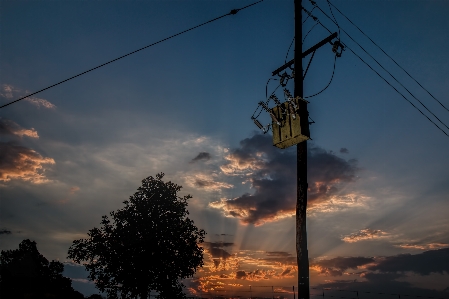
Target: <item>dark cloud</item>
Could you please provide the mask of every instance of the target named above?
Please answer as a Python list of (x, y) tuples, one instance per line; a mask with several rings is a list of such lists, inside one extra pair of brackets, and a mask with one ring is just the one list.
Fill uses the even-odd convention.
[(444, 274), (444, 272), (449, 273), (449, 248), (428, 251), (415, 255), (405, 254), (383, 258), (375, 265), (367, 267), (370, 270), (392, 273), (410, 271), (423, 275), (429, 275), (431, 272)]
[(37, 132), (34, 128), (29, 129), (25, 129), (16, 123), (14, 121), (3, 118), (0, 117), (0, 136), (7, 136), (11, 137), (14, 136), (21, 137), (26, 136), (34, 138), (38, 138), (39, 137)]
[(1, 231), (0, 229), (0, 235), (8, 235), (13, 233), (11, 231), (6, 229), (2, 229)]
[(197, 156), (190, 161), (190, 163), (194, 163), (200, 161), (207, 161), (211, 159), (211, 155), (209, 153), (205, 152), (200, 152)]
[(236, 271), (235, 279), (243, 279), (247, 276), (245, 271)]
[(204, 174), (198, 173), (200, 174), (194, 174), (187, 177), (185, 177), (186, 181), (188, 185), (193, 187), (200, 188), (210, 191), (218, 191), (224, 188), (229, 188), (233, 187), (233, 185), (223, 182), (215, 181), (210, 175)]
[(311, 267), (318, 271), (322, 274), (333, 276), (341, 276), (345, 270), (350, 269), (357, 269), (357, 267), (372, 263), (375, 261), (373, 258), (359, 257), (337, 257), (332, 259), (315, 261), (311, 263)]
[(26, 181), (30, 181), (34, 183), (40, 183), (48, 181), (43, 173), (44, 169), (44, 164), (53, 164), (56, 162), (51, 158), (45, 158), (35, 151), (26, 147), (18, 145), (12, 142), (5, 143), (0, 141), (0, 181), (8, 181), (12, 179), (21, 179)]
[[(220, 168), (225, 175), (244, 175), (245, 179), (249, 180), (255, 192), (251, 194), (247, 193), (229, 200), (223, 200), (211, 203), (211, 207), (223, 209), (227, 215), (240, 218), (243, 223), (262, 224), (267, 221), (272, 221), (295, 214), (296, 196), (296, 151), (292, 148), (281, 150), (273, 146), (270, 136), (257, 134), (240, 142), (240, 147), (232, 150), (226, 158), (229, 162)], [(358, 169), (356, 160), (345, 160), (332, 153), (313, 145), (308, 151), (308, 180), (309, 184), (308, 201), (310, 205), (324, 201), (339, 191), (341, 183), (347, 183), (355, 180)]]
[(340, 151), (340, 153), (344, 154), (348, 154), (349, 152), (350, 151), (346, 148), (341, 148)]
[(281, 276), (284, 276), (290, 273), (291, 271), (291, 269), (287, 268), (289, 269), (285, 269), (281, 274)]
[(363, 275), (363, 278), (367, 281), (349, 280), (334, 280), (328, 283), (316, 285), (315, 288), (321, 290), (320, 295), (324, 293), (325, 298), (331, 297), (338, 298), (344, 297), (349, 298), (354, 298), (355, 293), (362, 298), (396, 298), (411, 297), (415, 298), (419, 297), (430, 298), (447, 298), (447, 292), (437, 290), (414, 287), (411, 283), (403, 281), (397, 281), (396, 279), (405, 277), (405, 275), (394, 273), (368, 273)]
[(228, 242), (205, 242), (202, 244), (204, 244), (210, 247), (222, 248), (223, 247), (229, 247), (234, 245), (234, 243)]
[[(224, 259), (224, 260), (232, 256), (231, 255), (231, 254), (227, 251), (221, 248), (226, 247), (230, 247), (234, 245), (234, 243), (224, 242), (204, 242), (203, 245), (207, 250), (212, 257), (213, 259)], [(219, 264), (220, 261), (218, 260), (217, 263)], [(216, 264), (215, 260), (214, 261)]]

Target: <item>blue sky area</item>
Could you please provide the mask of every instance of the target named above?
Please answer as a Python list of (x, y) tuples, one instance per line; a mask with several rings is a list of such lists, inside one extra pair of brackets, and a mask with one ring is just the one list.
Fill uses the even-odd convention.
[[(265, 100), (265, 87), (272, 71), (293, 57), (293, 48), (287, 53), (294, 34), (294, 1), (266, 0), (249, 8), (142, 51), (24, 100), (0, 109), (0, 250), (15, 249), (23, 239), (35, 240), (41, 253), (50, 260), (57, 259), (66, 263), (66, 274), (74, 279), (73, 287), (87, 295), (97, 292), (82, 268), (67, 260), (67, 251), (73, 240), (85, 237), (88, 230), (100, 224), (101, 216), (123, 207), (122, 202), (135, 192), (143, 178), (165, 172), (165, 178), (183, 186), (181, 194), (192, 194), (188, 209), (196, 225), (206, 230), (205, 265), (186, 283), (189, 293), (206, 295), (235, 293), (259, 286), (286, 286), (276, 289), (289, 299), (291, 287), (296, 284), (295, 247), (296, 155), (294, 147), (283, 150), (272, 147), (271, 132), (263, 135), (250, 119), (259, 101)], [(449, 138), (351, 52), (348, 48), (336, 61), (335, 74), (329, 87), (317, 96), (309, 98), (308, 112), (315, 123), (310, 126), (308, 235), (312, 293), (324, 288), (449, 297)], [(2, 105), (132, 51), (251, 3), (245, 1), (16, 1), (0, 0), (0, 101)], [(341, 29), (340, 40), (359, 55), (449, 135), (449, 129), (439, 122), (354, 43), (343, 30), (347, 32), (445, 124), (449, 123), (449, 89), (449, 34), (449, 1), (372, 1), (332, 0), (335, 5), (440, 101), (441, 105), (411, 79), (338, 12), (332, 11)], [(333, 70), (334, 55), (329, 44), (317, 50), (304, 82), (304, 96), (312, 95), (327, 86)], [(329, 35), (328, 31), (309, 17), (304, 24), (304, 35), (313, 27), (302, 45), (306, 49)], [(308, 1), (304, 0), (304, 5), (329, 31), (338, 32), (338, 27)], [(327, 1), (319, 0), (316, 4), (331, 17)], [(277, 87), (277, 80), (268, 84), (269, 94)], [(268, 124), (269, 116), (261, 114), (261, 122)]]

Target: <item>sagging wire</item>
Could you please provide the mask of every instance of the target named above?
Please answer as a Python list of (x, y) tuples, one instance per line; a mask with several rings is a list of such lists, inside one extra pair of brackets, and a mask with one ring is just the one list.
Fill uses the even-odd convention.
[[(403, 94), (396, 88), (386, 79), (370, 65), (347, 45), (342, 42), (342, 45), (351, 52), (369, 68), (375, 73), (383, 80), (401, 96), (411, 105), (423, 115), (428, 120), (444, 134), (449, 137), (449, 135), (433, 121), (421, 110), (416, 106)], [(318, 21), (320, 25), (330, 33), (332, 33), (328, 28), (319, 21)], [(346, 31), (343, 29), (342, 30), (349, 36)], [(304, 7), (303, 9), (307, 12), (308, 12)], [(373, 59), (378, 63), (374, 58)], [(323, 14), (327, 15), (323, 12)], [(372, 57), (371, 55), (367, 53), (369, 55)]]
[(366, 37), (379, 49), (389, 58), (401, 69), (424, 90), (436, 101), (446, 110), (449, 112), (449, 109), (434, 96), (424, 87), (413, 77), (389, 55), (376, 43), (364, 32), (354, 23), (344, 14), (333, 4), (328, 1), (340, 14), (344, 17), (354, 26)]
[[(449, 127), (436, 116), (433, 112), (429, 110), (425, 104), (421, 101), (412, 93), (393, 75), (382, 65), (364, 48), (342, 28), (341, 30), (355, 43), (372, 59), (387, 73), (403, 88), (418, 102), (436, 119), (445, 127), (449, 130)], [(335, 23), (330, 17), (330, 16), (325, 13), (314, 1), (310, 0), (324, 15), (330, 20)], [(408, 99), (406, 100), (416, 108), (415, 104), (414, 106)], [(417, 108), (423, 115), (426, 115), (421, 112), (422, 111)], [(324, 27), (329, 31), (323, 24), (320, 24)], [(449, 136), (444, 130), (445, 135)], [(432, 122), (439, 128), (433, 121)], [(429, 120), (431, 119), (426, 116)], [(346, 45), (345, 46), (348, 48)]]

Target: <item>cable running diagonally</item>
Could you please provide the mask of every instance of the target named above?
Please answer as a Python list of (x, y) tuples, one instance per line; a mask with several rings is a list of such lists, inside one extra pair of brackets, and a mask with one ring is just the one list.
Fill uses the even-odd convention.
[(304, 99), (313, 97), (318, 95), (325, 91), (330, 85), (333, 80), (333, 78), (335, 73), (336, 65), (337, 55), (335, 55), (334, 60), (333, 71), (330, 80), (326, 86), (320, 91), (312, 95), (304, 97)]
[(287, 61), (288, 55), (295, 39), (295, 37), (293, 37), (292, 41), (289, 47), (285, 57), (285, 62), (283, 63), (287, 63)]
[(85, 74), (102, 67), (138, 52), (158, 44), (188, 32), (213, 22), (230, 15), (234, 15), (238, 12), (242, 10), (250, 7), (264, 1), (263, 0), (258, 1), (238, 9), (233, 9), (228, 13), (213, 19), (180, 32), (163, 39), (151, 44), (126, 54), (119, 57), (97, 66), (88, 70), (66, 79), (57, 83), (18, 99), (3, 105), (0, 108), (3, 108), (7, 106), (22, 100), (30, 97), (41, 92), (49, 89)]
[(424, 87), (413, 77), (401, 66), (388, 54), (364, 32), (355, 24), (345, 15), (338, 9), (335, 5), (328, 1), (335, 9), (353, 25), (366, 37), (379, 49), (389, 58), (401, 69), (424, 90), (436, 101), (444, 108), (449, 112), (449, 109), (442, 103), (436, 98)]
[[(354, 42), (371, 58), (386, 72), (402, 87), (417, 101), (430, 113), (444, 126), (449, 130), (449, 127), (436, 116), (432, 111), (427, 108), (427, 106), (414, 95), (394, 76), (382, 65), (368, 52), (356, 41), (342, 28), (340, 29)], [(315, 4), (318, 9), (330, 20), (336, 25), (338, 26), (332, 18), (328, 15), (316, 4)]]
[[(343, 45), (348, 49), (366, 65), (382, 79), (400, 95), (416, 109), (424, 116), (434, 125), (447, 136), (449, 137), (449, 135), (442, 129), (424, 113), (417, 107), (399, 91), (389, 82), (364, 60), (357, 54), (348, 46), (342, 42)], [(329, 29), (318, 20), (317, 22), (325, 29), (330, 33), (333, 33)], [(304, 7), (303, 10), (309, 13)]]

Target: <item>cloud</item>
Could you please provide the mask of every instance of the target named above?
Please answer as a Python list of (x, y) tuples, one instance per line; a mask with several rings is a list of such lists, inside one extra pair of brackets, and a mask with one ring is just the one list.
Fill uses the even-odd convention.
[(77, 186), (72, 186), (74, 187), (71, 187), (69, 191), (71, 193), (69, 194), (74, 194), (81, 189)]
[(374, 258), (360, 257), (338, 257), (331, 259), (327, 260), (323, 259), (324, 260), (315, 261), (310, 264), (310, 268), (322, 274), (330, 276), (340, 276), (344, 274), (342, 273), (348, 269), (358, 269), (356, 268), (375, 262)]
[(38, 107), (38, 108), (43, 107), (49, 109), (55, 109), (56, 107), (55, 105), (44, 99), (33, 97), (29, 97), (31, 98), (26, 98), (25, 100)]
[(190, 163), (195, 163), (199, 161), (207, 161), (211, 159), (211, 155), (207, 152), (200, 152), (197, 156), (190, 161)]
[(246, 272), (241, 270), (239, 271), (237, 271), (235, 275), (235, 279), (244, 279), (246, 276)]
[(368, 267), (368, 270), (386, 272), (390, 273), (410, 271), (423, 275), (429, 275), (431, 272), (444, 274), (444, 272), (449, 273), (449, 252), (449, 248), (444, 248), (446, 249), (433, 250), (414, 255), (408, 254), (404, 254), (382, 258), (374, 265)]
[(266, 255), (268, 256), (283, 257), (287, 257), (291, 256), (291, 254), (287, 252), (281, 251), (275, 251), (271, 252), (267, 252)]
[(50, 181), (44, 176), (44, 164), (55, 164), (55, 161), (51, 158), (44, 157), (32, 149), (9, 142), (8, 143), (0, 142), (0, 181), (9, 181), (12, 179), (20, 179), (25, 181), (29, 181), (33, 183), (42, 183)]
[[(272, 145), (271, 136), (257, 134), (240, 142), (240, 147), (229, 151), (229, 154), (224, 158), (228, 161), (219, 168), (226, 176), (241, 176), (246, 181), (250, 182), (254, 193), (246, 193), (231, 199), (224, 198), (209, 204), (211, 207), (223, 210), (226, 216), (239, 218), (242, 223), (260, 225), (266, 222), (275, 221), (282, 218), (289, 217), (295, 214), (296, 198), (296, 151), (289, 149), (280, 150)], [(309, 183), (308, 202), (311, 206), (318, 203), (325, 201), (338, 194), (343, 184), (354, 181), (358, 170), (356, 160), (343, 160), (332, 153), (313, 145), (308, 151), (308, 179)]]
[(0, 117), (0, 137), (1, 135), (8, 136), (17, 136), (21, 137), (26, 136), (33, 138), (39, 138), (39, 136), (37, 132), (34, 128), (29, 129), (25, 129), (18, 125), (18, 124), (11, 120), (5, 119)]
[(11, 85), (7, 84), (3, 84), (2, 87), (2, 92), (0, 93), (0, 97), (1, 96), (7, 99), (11, 99), (15, 96), (13, 96), (13, 92), (19, 91), (16, 89)]
[[(7, 84), (3, 84), (1, 89), (0, 96), (9, 100), (13, 100), (15, 98), (20, 98), (26, 95), (27, 91), (24, 91), (14, 87), (14, 86)], [(30, 98), (25, 98), (24, 101), (26, 101), (38, 107), (38, 108), (43, 107), (49, 109), (55, 109), (56, 107), (55, 105), (44, 99), (35, 97), (28, 97)]]
[[(230, 263), (226, 263), (228, 259), (233, 258), (233, 255), (226, 250), (222, 249), (224, 247), (230, 247), (234, 245), (234, 243), (222, 242), (205, 242), (201, 244), (205, 248), (205, 252), (209, 255), (209, 259), (212, 263), (208, 268), (214, 268), (214, 270), (226, 270), (233, 267), (236, 261), (231, 261)], [(204, 266), (208, 266), (207, 260)]]
[(445, 243), (434, 243), (422, 244), (418, 244), (414, 243), (416, 244), (403, 244), (395, 245), (395, 247), (397, 247), (405, 249), (409, 249), (426, 250), (431, 250), (445, 248), (449, 247), (449, 244)]
[(9, 235), (13, 233), (9, 230), (5, 229), (1, 229), (0, 231), (0, 235)]
[(219, 182), (215, 181), (212, 179), (213, 175), (199, 174), (194, 174), (184, 177), (184, 178), (188, 186), (196, 188), (200, 188), (205, 190), (208, 191), (219, 191), (223, 189), (228, 189), (234, 187), (231, 184), (223, 182)]
[(228, 242), (203, 242), (203, 244), (208, 246), (211, 247), (221, 248), (224, 247), (230, 247), (234, 245), (234, 243)]
[(348, 154), (349, 152), (350, 151), (346, 148), (341, 148), (340, 151), (340, 153), (344, 154)]
[(352, 243), (364, 240), (371, 240), (383, 238), (387, 237), (388, 233), (385, 232), (381, 230), (365, 229), (363, 229), (355, 233), (353, 233), (343, 237), (341, 240), (348, 243)]

